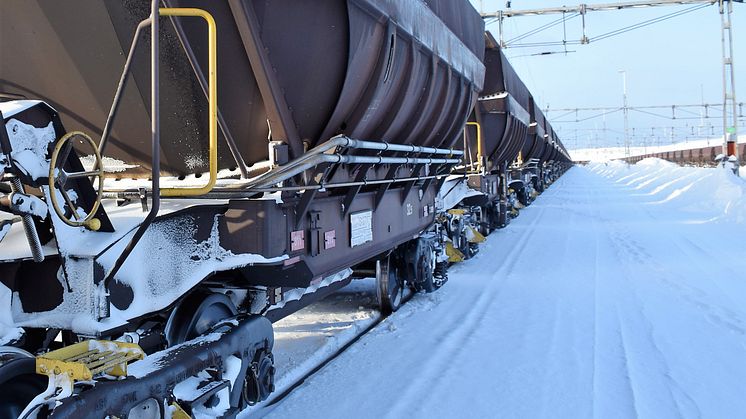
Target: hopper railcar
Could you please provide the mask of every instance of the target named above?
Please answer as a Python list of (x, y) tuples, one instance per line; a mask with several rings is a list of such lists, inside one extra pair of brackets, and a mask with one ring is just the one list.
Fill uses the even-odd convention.
[[(703, 147), (679, 150), (653, 152), (630, 157), (623, 159), (629, 163), (636, 163), (646, 158), (659, 158), (683, 165), (702, 166), (706, 167), (721, 164), (727, 159), (723, 153), (723, 147), (719, 145), (713, 146), (707, 146)], [(741, 155), (746, 152), (746, 144), (738, 144), (735, 151)]]
[(449, 235), (450, 242), (447, 248), (452, 262), (471, 257), (478, 248), (476, 244), (492, 231), (506, 226), (522, 207), (528, 206), (532, 200), (567, 169), (572, 164), (569, 155), (527, 88), (511, 65), (491, 34), (487, 32), (485, 36), (485, 61), (486, 71), (484, 87), (465, 129), (463, 147), (465, 152), (464, 165), (457, 167), (440, 194), (455, 195), (441, 200), (445, 205), (441, 221)]
[[(0, 3), (0, 52), (14, 58), (0, 61), (0, 286), (16, 331), (0, 350), (0, 415), (51, 417), (162, 417), (168, 412), (233, 418), (242, 408), (266, 399), (273, 389), (272, 323), (360, 277), (374, 275), (382, 310), (396, 311), (406, 288), (430, 293), (444, 284), (455, 241), (464, 233), (467, 253), (476, 250), (468, 212), (457, 208), (483, 208), (488, 228), (496, 227), (508, 212), (509, 189), (553, 178), (549, 167), (565, 167), (565, 153), (536, 124), (532, 98), (499, 51), (485, 41), (483, 21), (467, 0), (275, 0), (8, 1)], [(456, 175), (472, 193), (444, 205), (445, 190)], [(523, 153), (539, 162), (526, 165), (519, 157)], [(476, 127), (482, 138), (472, 140), (469, 127)]]

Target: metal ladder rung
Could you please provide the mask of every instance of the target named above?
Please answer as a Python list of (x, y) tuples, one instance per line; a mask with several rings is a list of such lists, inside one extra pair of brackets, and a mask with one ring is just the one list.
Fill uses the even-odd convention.
[(137, 359), (139, 357), (136, 355), (132, 355), (120, 354), (107, 362), (100, 366), (91, 368), (89, 367), (94, 375), (105, 372), (117, 366), (119, 366), (133, 360)]
[(64, 359), (65, 362), (76, 362), (81, 359), (99, 352), (98, 349), (95, 349)]
[(125, 358), (125, 354), (113, 353), (101, 358), (84, 363), (92, 372), (96, 369), (99, 369), (103, 365), (109, 364), (115, 360), (121, 359)]

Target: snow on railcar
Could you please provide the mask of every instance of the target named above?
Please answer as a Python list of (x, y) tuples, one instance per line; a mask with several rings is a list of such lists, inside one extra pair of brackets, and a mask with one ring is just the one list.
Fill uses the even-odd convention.
[(4, 213), (0, 238), (0, 274), (6, 318), (12, 319), (0, 365), (0, 403), (9, 416), (35, 413), (43, 417), (129, 417), (141, 411), (159, 418), (163, 410), (233, 417), (239, 409), (265, 399), (273, 389), (272, 322), (341, 287), (357, 275), (376, 275), (383, 308), (396, 311), (405, 287), (434, 292), (444, 279), (441, 235), (432, 233), (437, 190), (464, 153), (455, 147), (484, 83), (484, 23), (467, 0), (327, 0), (323, 1), (179, 0), (152, 1), (2, 1), (0, 49), (13, 60), (0, 60), (0, 151), (0, 210)]

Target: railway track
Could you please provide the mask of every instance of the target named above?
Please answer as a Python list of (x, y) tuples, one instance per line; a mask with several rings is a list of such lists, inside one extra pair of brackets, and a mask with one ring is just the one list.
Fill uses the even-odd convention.
[(383, 315), (383, 314), (371, 324), (363, 329), (363, 330), (331, 355), (327, 357), (313, 368), (302, 376), (300, 379), (289, 385), (287, 389), (278, 394), (274, 397), (269, 399), (266, 405), (268, 409), (278, 404), (284, 400), (288, 396), (297, 388), (301, 386), (304, 382), (345, 352), (354, 344), (384, 321), (390, 315)]
[[(358, 324), (365, 323), (353, 335), (341, 337), (342, 342), (327, 344), (326, 349), (329, 345), (333, 346), (331, 352), (321, 357), (310, 365), (294, 374), (288, 374), (279, 378), (274, 396), (256, 406), (245, 410), (238, 416), (239, 418), (262, 417), (268, 414), (308, 380), (345, 353), (364, 337), (370, 333), (392, 315), (386, 315), (377, 310), (372, 313), (371, 321), (366, 324), (365, 319), (357, 320)], [(294, 318), (301, 317), (306, 313), (318, 311), (325, 311), (336, 305), (335, 301), (339, 301), (340, 295), (344, 295), (345, 288), (337, 293), (309, 307), (296, 315), (290, 317), (286, 322), (294, 322)], [(280, 336), (275, 352), (277, 357), (292, 355), (287, 353), (293, 351), (292, 345), (282, 345)], [(375, 290), (372, 282), (369, 287), (363, 280), (364, 287), (369, 288), (369, 297), (375, 300)], [(408, 292), (404, 298), (402, 306), (406, 304), (414, 297), (414, 293)], [(326, 347), (320, 347), (309, 357), (313, 358), (317, 356), (319, 352), (323, 352)], [(351, 314), (356, 313), (359, 307), (347, 309), (343, 314)], [(350, 287), (354, 289), (361, 287), (353, 283)], [(282, 330), (277, 333), (282, 337)], [(278, 330), (282, 329), (281, 322)], [(340, 338), (341, 333), (335, 337)]]

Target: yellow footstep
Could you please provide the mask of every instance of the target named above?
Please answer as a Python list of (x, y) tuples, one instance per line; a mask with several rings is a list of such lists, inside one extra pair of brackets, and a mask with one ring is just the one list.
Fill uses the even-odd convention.
[(36, 374), (47, 375), (59, 387), (65, 387), (71, 391), (74, 383), (78, 381), (89, 381), (100, 375), (127, 376), (127, 364), (133, 361), (143, 359), (145, 355), (144, 351), (136, 344), (112, 341), (100, 341), (90, 340), (71, 345), (54, 351), (49, 352), (36, 358)]

